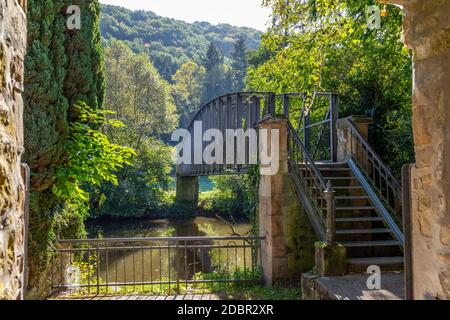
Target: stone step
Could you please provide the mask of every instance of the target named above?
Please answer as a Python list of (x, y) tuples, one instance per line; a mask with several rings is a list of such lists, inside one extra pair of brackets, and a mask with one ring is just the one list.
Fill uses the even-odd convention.
[(374, 265), (379, 266), (382, 272), (391, 271), (399, 271), (404, 269), (404, 258), (400, 256), (395, 256), (391, 257), (371, 257), (351, 258), (347, 259), (348, 272), (367, 272), (367, 267)]
[(335, 196), (334, 200), (370, 200), (370, 197), (366, 196)]
[(336, 222), (369, 222), (384, 221), (384, 219), (380, 217), (347, 217), (345, 218), (336, 218)]
[(386, 228), (377, 228), (373, 229), (346, 229), (336, 230), (336, 234), (338, 235), (361, 234), (374, 234), (391, 233), (391, 230)]
[(332, 177), (326, 176), (328, 177), (324, 177), (325, 182), (326, 181), (331, 180), (356, 180), (357, 178), (353, 176), (344, 176)]
[(390, 246), (398, 246), (400, 242), (392, 240), (387, 240), (385, 241), (368, 241), (348, 242), (342, 242), (341, 244), (345, 247), (350, 247), (348, 248), (355, 247), (371, 247)]
[(348, 206), (344, 207), (336, 207), (335, 210), (338, 211), (350, 211), (359, 210), (363, 211), (368, 210), (376, 210), (377, 208), (378, 207), (370, 206)]
[(318, 166), (319, 170), (324, 171), (336, 171), (343, 172), (343, 171), (347, 172), (351, 172), (351, 169), (348, 167), (328, 167)]
[(361, 186), (333, 186), (332, 188), (335, 190), (361, 190), (364, 188)]

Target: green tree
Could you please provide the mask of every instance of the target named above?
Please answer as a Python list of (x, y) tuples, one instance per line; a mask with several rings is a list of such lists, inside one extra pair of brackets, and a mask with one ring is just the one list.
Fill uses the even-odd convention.
[[(125, 141), (128, 146), (138, 149), (142, 141), (151, 136), (156, 137), (169, 133), (176, 127), (178, 119), (175, 106), (171, 98), (169, 85), (158, 73), (145, 54), (134, 54), (124, 42), (114, 41), (105, 49), (107, 84), (106, 104), (108, 108), (115, 112), (115, 117), (125, 123), (126, 131), (130, 130), (134, 131), (133, 137), (134, 141)], [(121, 129), (109, 133), (112, 137), (117, 136), (112, 140), (120, 142)]]
[(132, 11), (121, 7), (109, 5), (102, 5), (101, 29), (103, 37), (107, 40), (114, 39), (124, 41), (130, 46), (135, 53), (146, 53), (149, 57), (161, 76), (167, 81), (171, 81), (172, 77), (182, 65), (193, 60), (197, 65), (202, 63), (202, 53), (206, 52), (210, 43), (213, 42), (217, 48), (224, 52), (225, 57), (229, 59), (233, 50), (233, 43), (240, 37), (244, 37), (249, 48), (256, 49), (260, 42), (261, 32), (248, 27), (236, 27), (226, 24), (213, 25), (206, 22), (199, 22), (189, 23), (169, 18), (161, 17), (150, 11)]
[(177, 111), (180, 116), (180, 127), (186, 127), (194, 114), (200, 108), (202, 90), (202, 86), (204, 82), (205, 74), (205, 68), (196, 64), (195, 62), (190, 61), (180, 67), (172, 78), (173, 83), (172, 88), (172, 94), (177, 107)]
[[(72, 237), (82, 236), (84, 232), (83, 219), (76, 210), (68, 210), (65, 200), (58, 197), (53, 191), (59, 169), (68, 163), (68, 140), (71, 135), (71, 125), (79, 116), (72, 107), (79, 100), (91, 104), (94, 109), (102, 105), (104, 86), (102, 52), (99, 28), (99, 5), (97, 0), (74, 1), (64, 0), (29, 0), (27, 16), (28, 20), (28, 51), (25, 62), (24, 122), (25, 130), (25, 150), (24, 159), (31, 167), (30, 224), (29, 252), (30, 262), (30, 287), (36, 288), (40, 280), (39, 273), (43, 274), (48, 266), (55, 240), (63, 236)], [(83, 28), (79, 30), (66, 30), (66, 7), (73, 4), (78, 4), (84, 12), (81, 16)]]
[(105, 50), (106, 78), (106, 105), (116, 113), (111, 116), (127, 125), (123, 127), (109, 127), (106, 133), (109, 139), (116, 144), (123, 145), (133, 148), (137, 154), (130, 165), (120, 169), (117, 175), (117, 185), (106, 180), (91, 190), (91, 217), (106, 215), (125, 216), (142, 216), (155, 210), (164, 208), (169, 200), (168, 190), (171, 179), (170, 174), (172, 170), (172, 148), (164, 144), (160, 139), (173, 130), (178, 122), (175, 106), (171, 98), (170, 85), (162, 79), (145, 54), (135, 54), (124, 42), (112, 41)]
[(206, 55), (203, 60), (203, 65), (206, 71), (202, 97), (202, 103), (208, 102), (214, 98), (225, 93), (226, 91), (226, 86), (225, 82), (227, 73), (223, 63), (224, 63), (224, 57), (222, 52), (211, 42)]
[(368, 5), (374, 4), (372, 0), (356, 1), (320, 0), (308, 1), (268, 0), (264, 3), (272, 8), (274, 20), (272, 27), (263, 37), (263, 47), (273, 54), (262, 64), (251, 67), (246, 81), (248, 88), (278, 92), (307, 91), (331, 91), (340, 93), (340, 102), (341, 116), (360, 114), (373, 116), (375, 124), (371, 133), (371, 141), (375, 148), (397, 172), (403, 163), (412, 160), (413, 156), (411, 126), (410, 122), (412, 74), (411, 67), (411, 54), (404, 46), (401, 40), (401, 10), (393, 6), (386, 7), (386, 14), (382, 19), (381, 30), (370, 30), (367, 26), (365, 12)]
[(247, 48), (245, 43), (245, 39), (243, 37), (239, 37), (237, 41), (234, 44), (234, 50), (232, 53), (231, 71), (230, 69), (231, 77), (231, 82), (233, 91), (241, 91), (244, 87), (244, 80), (246, 76), (247, 70)]

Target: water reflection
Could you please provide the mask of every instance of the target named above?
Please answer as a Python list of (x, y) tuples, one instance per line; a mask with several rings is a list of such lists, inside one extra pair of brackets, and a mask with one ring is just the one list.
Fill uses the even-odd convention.
[[(120, 284), (129, 283), (149, 284), (153, 282), (176, 281), (193, 280), (198, 272), (206, 273), (227, 274), (240, 270), (252, 268), (252, 258), (254, 254), (249, 243), (245, 241), (213, 241), (209, 240), (195, 241), (184, 240), (180, 241), (163, 240), (165, 241), (146, 241), (129, 243), (123, 242), (105, 244), (105, 250), (98, 250), (99, 276), (103, 282)], [(229, 226), (224, 222), (216, 218), (196, 217), (192, 218), (171, 220), (170, 219), (152, 220), (97, 222), (88, 224), (89, 238), (95, 238), (99, 233), (105, 238), (136, 238), (170, 236), (178, 237), (201, 236), (230, 236), (231, 231)], [(252, 227), (246, 222), (233, 224), (234, 231), (242, 235), (247, 235)]]

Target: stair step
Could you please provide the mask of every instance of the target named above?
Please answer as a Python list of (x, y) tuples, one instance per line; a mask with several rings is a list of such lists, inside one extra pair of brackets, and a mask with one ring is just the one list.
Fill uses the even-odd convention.
[(391, 231), (390, 229), (384, 228), (380, 228), (378, 229), (346, 229), (336, 230), (336, 234), (373, 234), (390, 233)]
[(361, 265), (377, 265), (379, 266), (389, 264), (400, 264), (404, 263), (404, 257), (398, 256), (394, 257), (370, 257), (354, 258), (350, 258), (346, 261), (350, 264)]
[(388, 246), (398, 246), (399, 244), (399, 242), (398, 241), (388, 240), (386, 241), (370, 241), (350, 242), (342, 242), (341, 244), (345, 247), (369, 247)]
[(349, 176), (345, 177), (342, 176), (338, 177), (324, 177), (325, 182), (326, 181), (331, 180), (356, 180), (357, 178), (353, 176)]
[(370, 206), (351, 206), (347, 207), (336, 207), (335, 210), (338, 211), (345, 211), (362, 210), (376, 210), (377, 208), (378, 207)]
[(319, 170), (324, 171), (341, 171), (350, 172), (351, 170), (350, 168), (346, 167), (319, 167)]
[(334, 200), (369, 200), (370, 198), (371, 197), (365, 196), (335, 196)]
[(379, 266), (383, 272), (390, 271), (402, 271), (404, 268), (404, 261), (403, 257), (400, 256), (396, 257), (373, 257), (351, 258), (347, 259), (348, 272), (361, 272), (366, 273), (368, 267), (374, 265)]
[(363, 187), (361, 186), (333, 186), (332, 188), (335, 190), (356, 190), (363, 189)]
[(336, 218), (336, 222), (369, 222), (384, 221), (384, 219), (380, 217), (349, 217), (347, 218)]

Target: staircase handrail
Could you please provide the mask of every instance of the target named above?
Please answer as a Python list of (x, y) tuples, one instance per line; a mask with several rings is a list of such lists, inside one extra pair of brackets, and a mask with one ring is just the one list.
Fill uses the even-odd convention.
[[(402, 186), (386, 163), (382, 159), (381, 157), (373, 148), (358, 130), (355, 125), (350, 119), (346, 119), (350, 130), (350, 150), (352, 158), (360, 168), (374, 189), (376, 193), (380, 196), (382, 200), (394, 213), (396, 215), (397, 221), (401, 226), (402, 223), (401, 213), (402, 197)], [(363, 156), (366, 161), (361, 161), (361, 156)], [(383, 179), (385, 183), (383, 185)]]
[[(330, 242), (334, 242), (335, 226), (335, 215), (334, 192), (329, 181), (326, 183), (324, 178), (305, 146), (292, 125), (288, 120), (288, 157), (289, 171), (302, 185), (305, 188), (314, 207), (313, 213), (308, 212), (314, 216), (310, 217), (317, 223), (312, 222), (321, 240), (325, 240)], [(300, 170), (298, 166), (304, 166), (304, 171)], [(326, 211), (326, 216), (323, 215)]]

